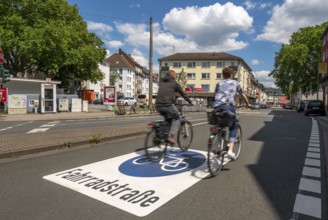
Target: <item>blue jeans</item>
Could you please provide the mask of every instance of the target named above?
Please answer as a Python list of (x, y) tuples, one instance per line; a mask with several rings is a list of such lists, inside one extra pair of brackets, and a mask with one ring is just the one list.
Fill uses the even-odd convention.
[[(231, 127), (229, 127), (229, 143), (234, 143), (236, 141), (237, 133), (237, 126), (236, 117), (235, 118), (235, 119)], [(218, 109), (227, 110), (231, 112), (236, 116), (236, 113), (235, 108), (233, 105), (229, 105), (224, 104), (220, 105), (214, 108), (216, 110)]]

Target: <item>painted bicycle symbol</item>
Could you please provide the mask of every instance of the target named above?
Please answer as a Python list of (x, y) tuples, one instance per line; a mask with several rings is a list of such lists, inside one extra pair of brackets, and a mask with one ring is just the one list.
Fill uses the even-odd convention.
[[(187, 168), (188, 168), (189, 164), (185, 161), (184, 160), (189, 158), (183, 157), (177, 157), (176, 154), (170, 154), (160, 160), (159, 163), (161, 166), (161, 170), (169, 172), (174, 172), (183, 170)], [(151, 163), (154, 163), (150, 161), (145, 157), (140, 157), (142, 158), (138, 158), (132, 161), (133, 164), (139, 165), (143, 165)]]

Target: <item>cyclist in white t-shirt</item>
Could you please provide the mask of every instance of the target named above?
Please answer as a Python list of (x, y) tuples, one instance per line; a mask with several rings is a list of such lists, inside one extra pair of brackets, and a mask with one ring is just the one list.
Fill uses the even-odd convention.
[[(232, 69), (228, 67), (225, 67), (222, 72), (224, 80), (216, 84), (215, 94), (214, 109), (221, 109), (228, 110), (236, 116), (235, 103), (235, 97), (238, 92), (241, 97), (245, 102), (247, 107), (250, 107), (249, 101), (247, 97), (243, 91), (239, 82), (233, 79), (234, 74)], [(236, 158), (234, 151), (233, 153), (234, 143), (236, 139), (237, 131), (237, 124), (235, 120), (232, 125), (229, 129), (229, 142), (228, 147), (229, 147), (227, 155), (230, 159), (235, 160)]]

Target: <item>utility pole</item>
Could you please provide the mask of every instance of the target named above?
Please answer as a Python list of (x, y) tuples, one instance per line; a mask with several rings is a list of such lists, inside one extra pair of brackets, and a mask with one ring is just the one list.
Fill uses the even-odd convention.
[(153, 65), (152, 61), (153, 57), (153, 25), (152, 17), (150, 17), (150, 41), (149, 62), (149, 101), (148, 106), (151, 107), (152, 105), (152, 93), (153, 75)]

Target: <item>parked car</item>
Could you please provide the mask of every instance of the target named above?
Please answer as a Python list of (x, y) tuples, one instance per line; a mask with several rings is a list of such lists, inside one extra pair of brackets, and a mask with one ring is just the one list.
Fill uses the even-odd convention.
[(267, 109), (269, 107), (265, 104), (260, 104), (261, 109)]
[(250, 108), (253, 109), (261, 109), (260, 103), (257, 103), (255, 102), (251, 104)]
[(282, 107), (285, 109), (291, 109), (292, 111), (293, 107), (292, 102), (291, 104), (290, 102), (286, 104)]
[(131, 97), (123, 97), (117, 101), (117, 104), (120, 105), (127, 105), (125, 106), (129, 105), (132, 106), (130, 105), (135, 105), (137, 101), (136, 100), (135, 98)]
[(304, 112), (305, 104), (305, 102), (300, 102), (296, 108), (296, 111), (299, 112)]
[(308, 116), (310, 114), (316, 114), (324, 116), (326, 115), (323, 103), (321, 100), (309, 100), (305, 106), (304, 111), (304, 115)]
[(93, 101), (93, 104), (101, 104), (102, 106), (103, 102), (103, 99), (97, 99)]
[[(139, 106), (143, 106), (144, 104), (148, 104), (148, 95), (143, 94), (139, 94), (141, 95), (138, 95), (136, 101), (137, 99), (137, 105)], [(152, 95), (152, 103), (155, 104), (156, 104), (156, 99), (157, 95)]]

